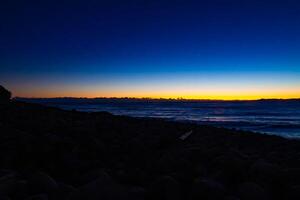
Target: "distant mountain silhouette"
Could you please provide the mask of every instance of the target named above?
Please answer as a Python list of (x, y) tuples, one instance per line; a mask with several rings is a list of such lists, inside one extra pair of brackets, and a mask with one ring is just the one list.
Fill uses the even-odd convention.
[(87, 103), (87, 104), (91, 103), (112, 102), (253, 102), (255, 101), (260, 102), (264, 102), (285, 101), (300, 101), (300, 98), (288, 99), (269, 99), (247, 100), (223, 100), (203, 99), (189, 99), (177, 98), (179, 99), (173, 98), (130, 98), (126, 97), (120, 98), (113, 97), (109, 98), (104, 97), (92, 98), (86, 98), (84, 97), (80, 98), (68, 97), (46, 98), (31, 98), (15, 97), (14, 99), (18, 101), (22, 101), (36, 103)]

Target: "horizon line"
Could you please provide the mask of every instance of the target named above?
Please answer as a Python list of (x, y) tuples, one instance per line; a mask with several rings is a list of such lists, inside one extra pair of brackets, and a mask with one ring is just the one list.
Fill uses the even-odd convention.
[(13, 99), (47, 99), (91, 99), (89, 100), (98, 99), (123, 99), (142, 100), (163, 100), (182, 101), (250, 101), (269, 100), (300, 100), (300, 97), (292, 98), (267, 98), (247, 99), (210, 99), (190, 98), (184, 98), (180, 97), (174, 98), (168, 98), (160, 97), (162, 98), (143, 97), (74, 97), (70, 96), (60, 97), (22, 97), (17, 96), (12, 98)]

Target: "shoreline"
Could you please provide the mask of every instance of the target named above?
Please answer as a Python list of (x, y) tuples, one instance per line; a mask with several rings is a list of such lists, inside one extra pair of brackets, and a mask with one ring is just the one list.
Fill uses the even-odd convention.
[[(300, 130), (299, 118), (300, 114), (297, 110), (300, 106), (299, 102), (291, 100), (287, 101), (261, 101), (249, 102), (245, 101), (241, 102), (205, 102), (201, 101), (195, 102), (170, 101), (149, 102), (151, 101), (125, 99), (121, 100), (95, 99), (81, 99), (24, 99), (24, 102), (39, 103), (43, 105), (58, 107), (67, 110), (75, 109), (79, 111), (94, 112), (104, 110), (116, 115), (123, 115), (135, 117), (154, 117), (177, 121), (190, 122), (227, 128), (235, 128), (239, 130), (243, 130), (278, 135), (288, 138), (297, 138)], [(289, 109), (296, 109), (292, 114)]]
[(43, 195), (50, 199), (64, 199), (68, 200), (85, 199), (125, 199), (143, 199), (147, 200), (168, 199), (239, 199), (243, 200), (254, 199), (298, 199), (300, 191), (300, 141), (293, 139), (287, 139), (277, 136), (228, 129), (182, 122), (173, 122), (159, 119), (141, 118), (122, 116), (116, 116), (106, 112), (97, 112), (93, 113), (74, 111), (68, 111), (36, 104), (13, 101), (0, 108), (0, 127), (2, 131), (0, 140), (0, 185), (5, 186), (0, 193), (13, 199), (21, 199), (37, 195)]

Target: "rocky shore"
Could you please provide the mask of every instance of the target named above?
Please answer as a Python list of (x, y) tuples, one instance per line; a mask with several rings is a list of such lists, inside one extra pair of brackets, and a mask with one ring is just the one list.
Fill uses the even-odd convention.
[(7, 102), (3, 100), (0, 105), (0, 200), (48, 200), (99, 200), (125, 199), (136, 200), (192, 200), (196, 199), (241, 200), (263, 200), (300, 199), (300, 142), (279, 137), (185, 123), (168, 122), (156, 119), (138, 119), (129, 117), (115, 116), (105, 112), (89, 113), (73, 111), (66, 111), (34, 104), (18, 102)]

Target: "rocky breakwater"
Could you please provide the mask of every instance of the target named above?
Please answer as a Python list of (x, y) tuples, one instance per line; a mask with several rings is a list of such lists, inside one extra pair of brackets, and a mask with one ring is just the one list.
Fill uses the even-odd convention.
[(137, 119), (129, 117), (114, 116), (106, 112), (90, 113), (68, 111), (32, 104), (13, 101), (9, 102), (10, 96), (4, 106), (0, 106), (0, 199), (13, 200), (76, 200), (80, 199), (91, 200), (106, 200), (119, 199), (142, 200), (192, 200), (196, 199), (241, 200), (285, 200), (300, 199), (300, 145), (299, 141), (285, 139), (275, 136), (270, 136), (254, 133), (183, 123), (168, 122), (156, 119)]

